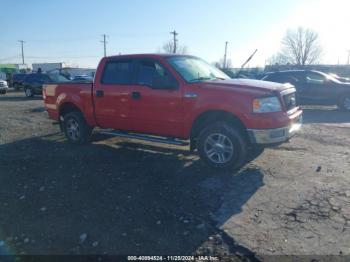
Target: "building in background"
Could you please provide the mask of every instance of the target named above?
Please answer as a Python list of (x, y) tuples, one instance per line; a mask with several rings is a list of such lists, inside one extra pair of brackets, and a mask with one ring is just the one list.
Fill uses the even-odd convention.
[(14, 73), (21, 73), (19, 72), (26, 73), (28, 70), (28, 66), (25, 64), (0, 64), (0, 79), (6, 80), (6, 81), (10, 82)]
[(56, 69), (60, 69), (64, 67), (64, 63), (58, 62), (60, 63), (33, 63), (32, 66), (32, 70), (35, 72), (37, 72), (39, 68), (40, 68), (42, 72), (48, 72)]

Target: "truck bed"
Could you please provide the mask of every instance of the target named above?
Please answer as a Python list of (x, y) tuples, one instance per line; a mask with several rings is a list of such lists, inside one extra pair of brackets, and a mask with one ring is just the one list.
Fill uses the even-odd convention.
[(45, 107), (50, 117), (51, 118), (58, 121), (59, 119), (59, 110), (67, 106), (74, 106), (78, 108), (85, 116), (88, 123), (92, 125), (95, 125), (93, 98), (92, 95), (93, 83), (75, 83), (68, 82), (64, 83), (53, 83), (47, 84), (43, 86), (43, 95)]

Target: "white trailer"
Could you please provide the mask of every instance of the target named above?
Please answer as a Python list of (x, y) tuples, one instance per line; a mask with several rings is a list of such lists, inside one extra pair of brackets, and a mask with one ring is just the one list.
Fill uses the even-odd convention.
[(56, 69), (60, 69), (63, 68), (63, 63), (33, 63), (32, 66), (33, 71), (37, 72), (39, 68), (40, 68), (42, 72), (46, 72), (51, 71)]

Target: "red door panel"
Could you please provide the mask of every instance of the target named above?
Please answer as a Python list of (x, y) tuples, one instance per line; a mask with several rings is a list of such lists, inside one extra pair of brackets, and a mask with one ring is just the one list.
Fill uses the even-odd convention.
[(95, 83), (93, 95), (93, 99), (95, 104), (95, 110), (96, 120), (99, 126), (103, 128), (109, 128), (129, 130), (132, 126), (129, 118), (130, 110), (130, 97), (133, 80), (134, 67), (134, 63), (132, 59), (114, 59), (116, 60), (111, 60), (105, 63), (103, 69), (103, 73), (99, 72), (99, 82)]
[(132, 122), (133, 130), (139, 132), (160, 135), (177, 137), (182, 133), (183, 125), (182, 96), (180, 89), (174, 90), (165, 90), (153, 89), (147, 86), (133, 86), (131, 92), (138, 94), (138, 95), (131, 96), (130, 103), (130, 118)]
[[(94, 93), (95, 111), (96, 119), (99, 126), (103, 128), (126, 129), (131, 128), (130, 123), (128, 119), (130, 108), (130, 86), (122, 85), (100, 85), (99, 87), (95, 87)], [(102, 96), (98, 96), (98, 92), (102, 92)]]

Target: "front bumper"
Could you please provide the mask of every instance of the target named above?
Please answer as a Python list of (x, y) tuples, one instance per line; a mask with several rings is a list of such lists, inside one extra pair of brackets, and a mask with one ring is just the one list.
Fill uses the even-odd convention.
[(5, 94), (7, 92), (8, 88), (7, 86), (0, 86), (0, 94)]
[(254, 144), (262, 144), (260, 145), (266, 144), (266, 145), (270, 144), (274, 144), (281, 143), (287, 141), (299, 131), (302, 125), (302, 115), (300, 115), (297, 120), (288, 126), (280, 128), (268, 129), (249, 129), (247, 130), (249, 135), (250, 142)]

